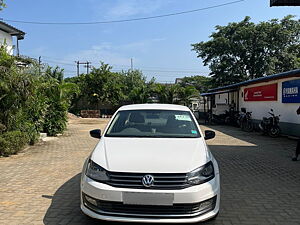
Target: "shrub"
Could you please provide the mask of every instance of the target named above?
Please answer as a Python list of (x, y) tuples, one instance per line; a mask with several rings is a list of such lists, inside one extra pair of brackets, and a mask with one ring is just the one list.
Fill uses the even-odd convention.
[(28, 143), (31, 145), (35, 144), (38, 141), (39, 137), (39, 133), (37, 129), (34, 124), (28, 121), (23, 123), (23, 127), (19, 129), (26, 135), (26, 136), (28, 140)]
[(11, 154), (15, 154), (23, 148), (25, 144), (33, 144), (38, 140), (39, 132), (43, 131), (52, 136), (63, 132), (66, 127), (67, 119), (67, 111), (72, 98), (80, 91), (76, 84), (64, 82), (63, 77), (63, 70), (58, 67), (54, 68), (39, 65), (35, 60), (29, 60), (27, 67), (20, 69), (16, 64), (24, 59), (11, 56), (6, 52), (4, 48), (0, 48), (0, 138), (0, 155), (7, 156)]
[(11, 131), (5, 133), (0, 136), (0, 155), (5, 156), (12, 155), (10, 154), (15, 154), (21, 150), (28, 142), (29, 141), (27, 135), (24, 133), (20, 131)]
[(0, 135), (0, 156), (8, 156), (9, 154), (9, 147), (8, 149), (9, 144), (8, 141), (7, 141), (2, 137)]
[(57, 134), (61, 133), (65, 130), (67, 121), (67, 105), (63, 104), (65, 103), (57, 102), (50, 102), (45, 118), (43, 129), (43, 131), (47, 133), (48, 135), (53, 136), (57, 135)]

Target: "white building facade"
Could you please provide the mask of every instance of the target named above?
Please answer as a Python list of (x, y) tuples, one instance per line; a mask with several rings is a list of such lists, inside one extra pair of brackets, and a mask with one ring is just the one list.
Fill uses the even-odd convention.
[[(1, 21), (0, 22), (0, 45), (5, 47), (7, 51), (10, 55), (13, 55), (15, 50), (15, 54), (18, 55), (19, 55), (19, 40), (23, 40), (25, 35), (26, 34), (22, 31), (12, 26)], [(14, 44), (14, 40), (15, 38), (15, 42)]]
[(234, 105), (236, 111), (241, 111), (241, 108), (245, 108), (247, 111), (252, 112), (252, 118), (257, 124), (261, 121), (263, 117), (269, 117), (270, 108), (274, 110), (275, 115), (280, 115), (280, 127), (283, 134), (295, 136), (300, 136), (300, 115), (295, 114), (300, 105), (300, 69), (297, 70), (289, 71), (284, 73), (276, 74), (260, 78), (239, 83), (219, 88), (209, 90), (209, 92), (201, 95), (204, 96), (212, 103), (210, 110), (217, 115), (224, 113), (230, 106)]

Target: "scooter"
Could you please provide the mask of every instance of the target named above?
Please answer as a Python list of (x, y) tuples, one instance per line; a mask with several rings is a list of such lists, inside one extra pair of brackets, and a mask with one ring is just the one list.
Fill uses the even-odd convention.
[(267, 112), (272, 116), (268, 118), (264, 117), (263, 118), (262, 122), (259, 125), (260, 130), (265, 134), (267, 134), (271, 137), (277, 137), (280, 135), (281, 131), (279, 125), (279, 120), (280, 115), (276, 116), (274, 113), (273, 109), (270, 109), (271, 112)]

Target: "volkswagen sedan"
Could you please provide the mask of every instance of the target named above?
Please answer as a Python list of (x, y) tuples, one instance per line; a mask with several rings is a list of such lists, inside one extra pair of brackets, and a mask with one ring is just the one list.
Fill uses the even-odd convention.
[(199, 222), (214, 218), (218, 215), (220, 200), (220, 181), (218, 164), (208, 148), (205, 141), (214, 137), (215, 133), (211, 131), (202, 132), (194, 116), (187, 107), (178, 105), (158, 104), (142, 104), (138, 105), (130, 105), (121, 107), (114, 115), (101, 136), (101, 130), (94, 130), (90, 132), (92, 137), (101, 138), (97, 145), (84, 164), (81, 180), (81, 209), (86, 215), (98, 219), (111, 221), (173, 223)]

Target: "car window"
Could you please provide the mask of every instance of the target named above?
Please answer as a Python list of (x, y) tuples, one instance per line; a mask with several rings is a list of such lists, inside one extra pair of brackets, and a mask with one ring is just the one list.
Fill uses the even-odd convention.
[(114, 118), (105, 135), (105, 136), (110, 137), (138, 137), (171, 138), (195, 138), (200, 137), (200, 133), (190, 112), (186, 111), (162, 110), (126, 110), (122, 111), (119, 111)]

